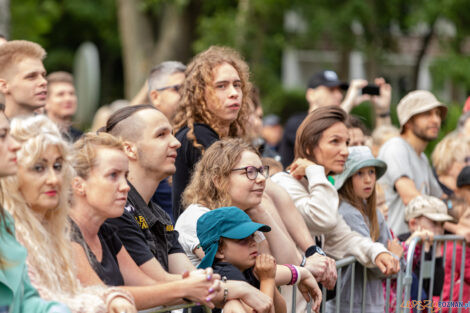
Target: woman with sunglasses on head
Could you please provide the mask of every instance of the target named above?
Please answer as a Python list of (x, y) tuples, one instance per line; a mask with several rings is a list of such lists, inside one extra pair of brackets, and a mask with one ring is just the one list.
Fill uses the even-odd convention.
[(101, 313), (136, 312), (132, 297), (123, 290), (116, 288), (108, 288), (103, 285), (86, 288), (82, 287), (76, 277), (76, 269), (72, 253), (70, 237), (70, 227), (68, 217), (68, 191), (72, 168), (69, 161), (69, 144), (63, 140), (61, 133), (55, 124), (45, 116), (40, 115), (23, 119), (13, 119), (11, 135), (21, 143), (21, 148), (17, 154), (18, 170), (17, 175), (2, 178), (0, 183), (3, 191), (3, 204), (15, 219), (18, 239), (24, 244), (28, 251), (27, 260), (31, 282), (38, 290), (42, 298), (49, 300), (58, 300), (66, 304), (75, 313), (84, 312)]

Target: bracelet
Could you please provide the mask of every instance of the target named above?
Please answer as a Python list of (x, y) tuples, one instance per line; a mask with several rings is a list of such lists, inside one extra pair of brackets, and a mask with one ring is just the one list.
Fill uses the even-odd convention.
[(388, 112), (386, 112), (378, 114), (379, 117), (381, 118), (385, 118), (390, 116), (391, 114), (389, 110)]
[(304, 267), (306, 263), (306, 258), (305, 254), (302, 258), (302, 260), (300, 266), (300, 267)]
[(296, 266), (294, 264), (294, 268), (296, 269), (298, 275), (297, 280), (294, 284), (294, 285), (298, 285), (300, 283), (301, 279), (301, 273), (300, 269)]
[(293, 265), (289, 264), (284, 264), (284, 266), (288, 267), (290, 269), (292, 276), (291, 281), (287, 284), (289, 285), (293, 285), (297, 283), (298, 281), (299, 276), (299, 272), (297, 268)]
[(224, 282), (224, 286), (223, 303), (225, 304), (227, 300), (228, 296), (228, 289), (226, 284), (227, 280), (227, 278), (228, 277), (224, 276), (223, 275), (222, 280)]

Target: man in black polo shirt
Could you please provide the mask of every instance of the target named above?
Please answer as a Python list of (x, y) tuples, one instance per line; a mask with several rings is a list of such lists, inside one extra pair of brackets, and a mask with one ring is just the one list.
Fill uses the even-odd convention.
[[(121, 217), (107, 221), (117, 228), (120, 239), (136, 263), (150, 276), (156, 278), (161, 277), (163, 269), (172, 273), (180, 273), (194, 268), (186, 256), (178, 241), (178, 233), (174, 230), (170, 217), (160, 207), (150, 200), (160, 182), (175, 171), (176, 150), (180, 145), (179, 141), (172, 135), (172, 128), (164, 114), (147, 105), (137, 112), (131, 106), (120, 110), (124, 114), (111, 116), (108, 122), (113, 122), (113, 118), (117, 117), (116, 123), (111, 123), (116, 126), (106, 131), (114, 135), (122, 137), (125, 141), (125, 147), (129, 160), (129, 172), (128, 181), (131, 188), (124, 213)], [(119, 119), (127, 116), (129, 112), (136, 112), (122, 120)]]
[[(178, 232), (174, 229), (168, 214), (151, 201), (152, 196), (161, 181), (175, 172), (176, 149), (181, 145), (172, 133), (172, 127), (165, 115), (151, 105), (137, 105), (123, 108), (111, 115), (104, 130), (123, 139), (129, 162), (128, 182), (131, 188), (128, 194), (128, 200), (123, 214), (120, 218), (110, 219), (105, 222), (112, 225), (116, 228), (118, 235), (126, 249), (137, 264), (146, 274), (158, 281), (166, 281), (181, 279), (181, 272), (196, 270), (185, 254), (178, 241)], [(220, 308), (227, 299), (224, 309), (232, 310), (240, 306), (239, 298), (258, 312), (269, 312), (272, 301), (258, 290), (243, 282), (227, 281), (220, 292), (212, 301)], [(226, 305), (232, 306), (230, 309)]]

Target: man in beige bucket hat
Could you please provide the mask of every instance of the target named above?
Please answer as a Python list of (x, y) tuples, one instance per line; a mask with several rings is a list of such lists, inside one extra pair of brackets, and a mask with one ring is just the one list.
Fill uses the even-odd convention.
[(408, 232), (408, 226), (405, 222), (405, 206), (414, 198), (419, 195), (430, 195), (440, 198), (443, 193), (433, 173), (424, 151), (429, 142), (437, 138), (440, 130), (441, 124), (447, 114), (447, 107), (443, 104), (429, 91), (417, 90), (409, 93), (401, 100), (397, 107), (401, 135), (391, 139), (384, 144), (379, 152), (378, 158), (386, 162), (388, 166), (387, 173), (378, 181), (384, 186), (386, 201), (389, 208), (388, 224), (397, 235)]

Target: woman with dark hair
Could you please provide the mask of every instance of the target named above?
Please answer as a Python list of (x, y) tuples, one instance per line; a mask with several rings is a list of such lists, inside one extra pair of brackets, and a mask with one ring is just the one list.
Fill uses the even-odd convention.
[[(63, 305), (56, 302), (45, 301), (39, 297), (38, 293), (29, 280), (28, 271), (26, 264), (26, 249), (15, 239), (15, 229), (11, 215), (0, 205), (0, 312), (4, 313), (37, 312), (71, 312)], [(16, 140), (11, 137), (10, 132), (9, 123), (3, 111), (3, 105), (0, 105), (0, 177), (2, 178), (14, 175), (17, 171), (17, 151), (21, 148)], [(4, 192), (3, 187), (1, 191), (3, 199)]]
[[(338, 106), (327, 106), (316, 109), (307, 116), (298, 129), (294, 149), (295, 159), (290, 168), (290, 173), (283, 172), (272, 176), (272, 180), (285, 188), (293, 200), (297, 208), (304, 218), (312, 236), (316, 236), (318, 240), (323, 242), (323, 247), (326, 253), (335, 259), (339, 259), (352, 254), (364, 265), (371, 266), (375, 264), (386, 274), (397, 273), (399, 266), (397, 261), (382, 244), (372, 242), (370, 238), (366, 238), (352, 231), (338, 212), (339, 200), (338, 194), (332, 183), (333, 179), (331, 175), (339, 174), (343, 171), (348, 155), (348, 145), (349, 137), (346, 125), (347, 114)], [(319, 248), (307, 251), (306, 255), (317, 252), (323, 253)]]
[(182, 90), (181, 104), (175, 117), (174, 122), (176, 137), (181, 143), (176, 162), (176, 172), (173, 177), (172, 196), (174, 218), (177, 219), (182, 210), (180, 197), (188, 183), (195, 164), (200, 158), (203, 152), (213, 143), (224, 137), (244, 137), (246, 133), (245, 129), (249, 112), (248, 101), (251, 89), (248, 66), (237, 52), (231, 48), (214, 46), (196, 56), (188, 66), (185, 74), (186, 78)]

